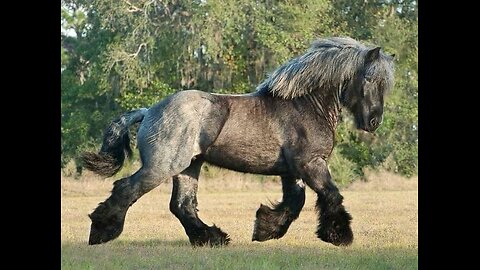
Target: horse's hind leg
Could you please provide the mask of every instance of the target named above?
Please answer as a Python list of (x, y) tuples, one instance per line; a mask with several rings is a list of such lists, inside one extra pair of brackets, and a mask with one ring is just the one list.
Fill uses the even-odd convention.
[(271, 208), (262, 204), (256, 213), (256, 218), (252, 240), (253, 241), (265, 241), (271, 239), (277, 239), (283, 237), (294, 220), (298, 218), (299, 214), (305, 203), (305, 190), (303, 182), (297, 182), (295, 178), (283, 176), (282, 181), (283, 197), (282, 202), (275, 205), (273, 210)]
[(107, 242), (119, 236), (123, 230), (125, 218), (128, 208), (138, 199), (143, 195), (159, 185), (165, 178), (153, 172), (153, 170), (143, 167), (130, 177), (123, 178), (114, 182), (114, 186), (112, 190), (111, 195), (107, 200), (99, 204), (97, 208), (89, 216), (92, 222), (89, 240), (90, 245)]
[(190, 242), (193, 246), (201, 246), (208, 245), (212, 246), (221, 245), (227, 245), (230, 240), (228, 235), (217, 227), (215, 225), (211, 227), (201, 221), (197, 214), (197, 199), (198, 179), (203, 161), (201, 158), (197, 158), (190, 166), (181, 173), (173, 177), (173, 189), (170, 204), (170, 210), (180, 221), (184, 228), (189, 238)]

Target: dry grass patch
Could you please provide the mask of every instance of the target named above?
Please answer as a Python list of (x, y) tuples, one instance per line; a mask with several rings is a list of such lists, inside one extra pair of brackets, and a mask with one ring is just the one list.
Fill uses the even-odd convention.
[[(142, 197), (128, 212), (124, 230), (118, 239), (102, 245), (87, 246), (90, 222), (87, 216), (95, 207), (109, 195), (113, 180), (84, 179), (78, 180), (62, 178), (61, 232), (62, 250), (62, 268), (67, 269), (341, 269), (418, 269), (418, 194), (416, 186), (417, 180), (407, 180), (383, 173), (370, 177), (371, 182), (355, 184), (343, 191), (346, 209), (353, 215), (352, 227), (355, 238), (351, 246), (342, 248), (325, 243), (315, 237), (317, 218), (314, 210), (315, 194), (308, 189), (306, 204), (298, 220), (294, 222), (284, 238), (260, 243), (251, 241), (255, 212), (261, 203), (281, 199), (281, 187), (276, 177), (255, 182), (255, 176), (224, 172), (219, 176), (214, 176), (210, 179), (201, 179), (198, 197), (200, 216), (208, 225), (215, 224), (231, 235), (232, 241), (230, 246), (223, 248), (191, 248), (182, 226), (169, 210), (171, 183), (164, 184)], [(220, 181), (237, 181), (241, 184), (227, 184), (222, 192)]]

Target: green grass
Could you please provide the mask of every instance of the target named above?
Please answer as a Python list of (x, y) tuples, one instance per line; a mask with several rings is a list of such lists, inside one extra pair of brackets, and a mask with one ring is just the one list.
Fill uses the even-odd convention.
[[(62, 239), (61, 262), (62, 269), (285, 269), (418, 269), (418, 203), (417, 180), (405, 180), (383, 174), (380, 179), (375, 179), (364, 184), (357, 184), (348, 189), (342, 191), (346, 208), (353, 215), (352, 228), (355, 238), (353, 244), (347, 247), (335, 247), (316, 238), (317, 215), (314, 208), (316, 195), (308, 189), (304, 210), (282, 239), (263, 242), (252, 242), (251, 237), (256, 208), (262, 203), (281, 199), (281, 188), (279, 183), (267, 180), (260, 189), (257, 183), (250, 183), (246, 180), (236, 187), (232, 185), (222, 192), (211, 179), (200, 181), (198, 200), (201, 218), (209, 225), (214, 223), (230, 234), (232, 241), (229, 246), (221, 248), (192, 248), (180, 223), (168, 210), (171, 188), (171, 184), (165, 184), (145, 195), (129, 210), (123, 233), (116, 240), (100, 245), (91, 246), (87, 245), (90, 222), (87, 216), (95, 207), (109, 195), (112, 180), (62, 180), (62, 194), (61, 235)], [(235, 175), (222, 175), (223, 179), (238, 180)]]
[(193, 248), (185, 241), (168, 242), (159, 240), (151, 241), (119, 241), (115, 243), (99, 246), (89, 247), (76, 243), (63, 243), (62, 248), (62, 269), (418, 269), (418, 258), (416, 249), (408, 248), (382, 248), (374, 249), (340, 248), (336, 249), (326, 248), (321, 245), (317, 248), (296, 246), (261, 246), (257, 243), (221, 248)]

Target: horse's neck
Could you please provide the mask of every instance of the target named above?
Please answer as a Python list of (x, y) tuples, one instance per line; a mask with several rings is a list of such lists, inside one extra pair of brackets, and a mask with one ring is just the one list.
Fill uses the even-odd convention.
[(315, 111), (315, 113), (320, 115), (325, 118), (331, 130), (335, 131), (339, 118), (341, 111), (339, 92), (338, 89), (331, 88), (326, 91), (313, 91), (311, 94), (305, 95), (306, 102), (310, 103)]

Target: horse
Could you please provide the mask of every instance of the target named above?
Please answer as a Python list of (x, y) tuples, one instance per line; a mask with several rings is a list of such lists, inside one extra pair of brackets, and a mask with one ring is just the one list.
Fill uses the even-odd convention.
[(304, 54), (290, 60), (271, 73), (252, 93), (237, 95), (217, 94), (193, 90), (180, 91), (167, 97), (149, 108), (142, 108), (127, 112), (112, 121), (105, 131), (101, 148), (98, 153), (84, 152), (82, 156), (84, 167), (105, 177), (111, 177), (119, 171), (126, 157), (131, 155), (129, 127), (135, 123), (140, 123), (137, 132), (137, 144), (142, 166), (133, 175), (114, 181), (111, 195), (90, 214), (91, 223), (89, 245), (104, 243), (116, 238), (122, 233), (127, 211), (140, 197), (173, 177), (173, 188), (169, 208), (183, 226), (191, 244), (195, 246), (212, 246), (227, 245), (230, 241), (230, 236), (215, 225), (209, 226), (198, 217), (197, 189), (200, 170), (204, 162), (239, 172), (280, 176), (283, 194), (281, 201), (269, 206), (261, 204), (256, 213), (252, 241), (263, 241), (280, 238), (285, 235), (292, 222), (297, 219), (305, 203), (305, 186), (313, 189), (317, 196), (316, 207), (318, 219), (317, 237), (323, 241), (338, 246), (352, 244), (353, 234), (350, 224), (352, 217), (342, 204), (343, 198), (329, 172), (327, 161), (334, 147), (335, 132), (342, 108), (346, 108), (352, 115), (357, 129), (372, 133), (379, 127), (383, 119), (384, 95), (392, 88), (394, 68), (393, 62), (394, 56), (382, 52), (381, 47), (368, 46), (348, 37), (333, 37), (315, 40)]

